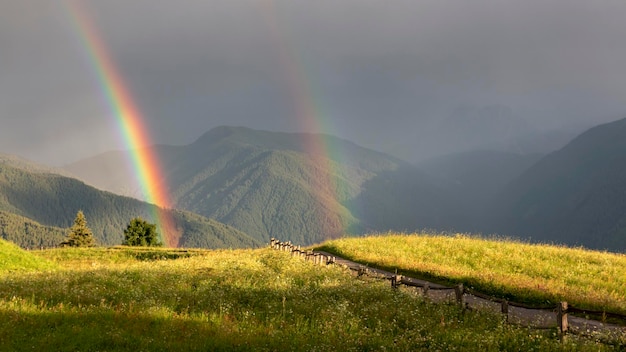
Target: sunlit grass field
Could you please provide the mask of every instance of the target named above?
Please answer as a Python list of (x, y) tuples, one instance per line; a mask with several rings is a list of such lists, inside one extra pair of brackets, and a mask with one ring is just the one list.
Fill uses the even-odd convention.
[(0, 239), (0, 274), (4, 272), (22, 272), (32, 270), (49, 270), (57, 267), (54, 263), (36, 256), (30, 255), (15, 244)]
[(523, 303), (544, 304), (565, 301), (581, 309), (605, 310), (626, 315), (626, 255), (549, 245), (538, 245), (505, 240), (490, 240), (458, 235), (454, 236), (415, 234), (410, 235), (389, 234), (362, 238), (350, 238), (328, 241), (317, 248), (372, 266), (394, 270), (415, 277), (428, 278), (441, 283), (462, 283), (481, 292)]
[(388, 283), (354, 278), (344, 269), (334, 266), (317, 266), (271, 249), (207, 251), (203, 250), (125, 249), (92, 248), (88, 249), (54, 249), (27, 253), (51, 264), (42, 268), (0, 270), (0, 351), (173, 351), (177, 350), (196, 351), (382, 351), (386, 350), (471, 351), (602, 351), (620, 348), (574, 337), (560, 343), (555, 330), (537, 331), (505, 324), (500, 316), (474, 311), (462, 311), (454, 304), (430, 304), (414, 291), (389, 289)]

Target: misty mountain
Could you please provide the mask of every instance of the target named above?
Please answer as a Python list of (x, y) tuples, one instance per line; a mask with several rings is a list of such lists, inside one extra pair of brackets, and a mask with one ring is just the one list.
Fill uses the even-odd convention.
[(501, 233), (530, 237), (534, 240), (555, 242), (601, 249), (626, 250), (626, 118), (595, 127), (585, 132), (561, 149), (546, 156), (507, 186), (498, 196), (492, 207), (494, 229)]
[[(304, 244), (308, 244), (349, 233), (354, 234), (392, 229), (412, 230), (443, 224), (447, 214), (437, 186), (425, 175), (409, 164), (385, 154), (364, 148), (345, 140), (326, 135), (270, 132), (240, 127), (220, 127), (211, 130), (190, 145), (176, 147), (156, 146), (176, 207), (197, 213), (231, 225), (263, 241), (276, 237)], [(95, 157), (71, 165), (66, 168), (91, 184), (117, 192), (133, 182), (131, 178), (117, 184), (102, 182), (96, 165), (108, 164), (107, 169), (119, 171), (109, 181), (133, 173), (124, 169), (124, 153), (118, 152)]]
[[(560, 150), (546, 156), (497, 151), (480, 151), (452, 154), (430, 159), (415, 166), (398, 159), (332, 136), (260, 131), (239, 127), (222, 127), (213, 129), (191, 144), (184, 146), (154, 146), (165, 172), (175, 206), (222, 222), (249, 234), (262, 243), (273, 236), (305, 245), (344, 234), (357, 234), (386, 231), (413, 231), (423, 228), (448, 231), (494, 233), (523, 237), (538, 241), (551, 241), (617, 250), (624, 248), (624, 225), (626, 176), (623, 126), (624, 120), (591, 129)], [(121, 183), (111, 185), (120, 189), (134, 182), (119, 175), (131, 175), (123, 152), (114, 152), (79, 162), (69, 167), (82, 178), (95, 184), (99, 175), (90, 175), (91, 165), (102, 165), (106, 161), (115, 173), (108, 180), (120, 179)]]
[(448, 155), (479, 151), (488, 151), (514, 153), (522, 155), (545, 154), (559, 149), (592, 125), (572, 125), (557, 128), (537, 127), (526, 118), (515, 113), (510, 107), (499, 105), (479, 107), (465, 105), (458, 107), (448, 116), (417, 125), (412, 128), (393, 132), (396, 136), (385, 135), (386, 130), (380, 133), (388, 138), (376, 138), (370, 137), (364, 145), (373, 147), (411, 162), (416, 163)]
[(443, 194), (441, 196), (446, 198), (448, 204), (454, 204), (457, 209), (457, 216), (448, 216), (446, 220), (453, 223), (456, 229), (463, 231), (481, 231), (484, 220), (485, 212), (492, 203), (494, 198), (507, 184), (520, 175), (543, 156), (539, 154), (521, 154), (498, 151), (473, 151), (446, 155), (430, 159), (417, 164), (417, 168), (432, 179), (437, 180)]
[(435, 150), (442, 155), (460, 151), (485, 150), (494, 149), (498, 150), (514, 148), (517, 141), (528, 135), (537, 133), (536, 129), (527, 121), (513, 113), (512, 108), (497, 105), (479, 108), (470, 106), (458, 107), (451, 115), (437, 123), (435, 127), (435, 131), (432, 135), (437, 139), (428, 143), (434, 143)]
[(14, 162), (0, 162), (0, 210), (2, 214), (3, 238), (11, 240), (25, 247), (50, 246), (58, 241), (59, 233), (58, 229), (65, 229), (70, 226), (78, 210), (83, 210), (98, 243), (105, 245), (121, 244), (123, 237), (123, 230), (132, 218), (138, 216), (152, 222), (157, 222), (154, 217), (157, 212), (165, 212), (172, 220), (173, 227), (158, 231), (166, 231), (178, 240), (179, 246), (216, 248), (233, 247), (251, 247), (260, 244), (236, 229), (189, 212), (159, 209), (138, 200), (101, 191), (89, 186), (78, 180), (59, 175), (40, 172), (31, 172), (29, 168), (18, 168)]

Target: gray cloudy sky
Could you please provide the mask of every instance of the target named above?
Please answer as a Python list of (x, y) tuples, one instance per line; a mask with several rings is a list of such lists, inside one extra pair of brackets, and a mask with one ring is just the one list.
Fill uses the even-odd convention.
[[(323, 130), (376, 148), (418, 136), (429, 125), (450, 115), (459, 106), (505, 105), (538, 128), (552, 128), (575, 124), (594, 124), (626, 116), (626, 1), (530, 0), (511, 1), (483, 0), (314, 0), (97, 0), (83, 2), (145, 117), (154, 143), (187, 144), (214, 126), (227, 124), (272, 130), (295, 131), (305, 128), (295, 115), (294, 84), (306, 86), (307, 98), (324, 117)], [(1, 0), (0, 5), (0, 152), (16, 154), (41, 162), (58, 165), (107, 150), (124, 148), (116, 121), (104, 99), (92, 67), (72, 23), (67, 2), (43, 0)]]

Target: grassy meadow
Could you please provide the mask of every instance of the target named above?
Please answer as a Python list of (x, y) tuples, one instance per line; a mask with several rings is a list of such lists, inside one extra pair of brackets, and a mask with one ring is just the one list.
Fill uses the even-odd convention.
[(329, 241), (316, 248), (365, 264), (398, 272), (410, 276), (428, 279), (445, 284), (462, 283), (481, 292), (518, 302), (536, 304), (555, 304), (559, 301), (566, 301), (578, 308), (626, 314), (626, 255), (575, 248), (524, 243), (507, 240), (494, 240), (475, 238), (463, 235), (452, 236), (417, 234), (410, 235), (389, 234), (362, 238), (348, 238)]
[(54, 263), (36, 256), (30, 255), (13, 243), (6, 241), (0, 239), (0, 274), (11, 272), (23, 272), (27, 271), (52, 269), (57, 267)]
[(391, 290), (386, 282), (352, 277), (346, 270), (335, 266), (321, 267), (270, 249), (244, 250), (195, 250), (104, 248), (77, 249), (65, 248), (21, 253), (26, 257), (34, 257), (46, 264), (36, 268), (0, 270), (0, 351), (52, 350), (59, 351), (220, 351), (402, 351), (413, 350), (446, 351), (606, 351), (620, 348), (573, 336), (560, 343), (555, 330), (539, 331), (505, 324), (500, 317), (483, 312), (461, 311), (455, 304), (432, 304), (412, 290)]

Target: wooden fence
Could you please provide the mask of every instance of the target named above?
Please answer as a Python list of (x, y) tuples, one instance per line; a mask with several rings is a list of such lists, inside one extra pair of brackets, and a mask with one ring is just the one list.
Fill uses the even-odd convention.
[[(415, 279), (401, 275), (371, 269), (362, 265), (356, 265), (345, 265), (359, 276), (366, 275), (373, 276), (389, 280), (392, 288), (396, 289), (401, 285), (420, 288), (426, 296), (430, 290), (454, 290), (456, 301), (463, 310), (467, 308), (466, 296), (470, 295), (488, 301), (500, 304), (501, 312), (507, 321), (509, 320), (509, 307), (516, 307), (531, 310), (547, 311), (556, 313), (556, 326), (561, 336), (569, 332), (583, 334), (587, 332), (570, 330), (569, 313), (577, 313), (585, 315), (600, 316), (605, 321), (610, 318), (626, 323), (626, 315), (615, 313), (576, 308), (563, 301), (555, 305), (532, 305), (510, 301), (500, 298), (488, 295), (466, 287), (462, 284), (450, 287)], [(273, 238), (270, 242), (270, 248), (290, 253), (294, 257), (299, 257), (318, 265), (337, 264), (337, 257), (309, 250), (302, 250), (300, 246), (296, 246), (289, 242), (282, 242)], [(590, 322), (605, 325), (602, 321), (586, 319)], [(545, 327), (529, 326), (528, 327), (540, 329)]]

